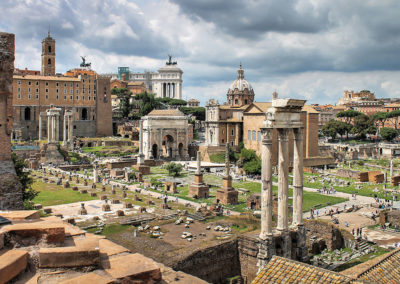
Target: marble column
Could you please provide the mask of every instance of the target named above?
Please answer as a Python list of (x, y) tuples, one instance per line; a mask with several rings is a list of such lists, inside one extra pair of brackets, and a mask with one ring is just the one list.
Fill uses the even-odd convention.
[(71, 144), (73, 140), (73, 114), (71, 114), (70, 116), (69, 114), (68, 121), (68, 132), (69, 132), (68, 136), (68, 140)]
[(300, 128), (293, 129), (294, 139), (293, 176), (293, 225), (303, 225), (303, 135), (304, 129)]
[(289, 157), (288, 140), (288, 136), (289, 130), (281, 127), (278, 131), (279, 156), (278, 157), (278, 217), (277, 230), (282, 231), (288, 231), (288, 183), (289, 175), (288, 177), (289, 169)]
[(51, 140), (51, 116), (47, 115), (47, 137), (49, 143)]
[(199, 151), (197, 151), (197, 169), (195, 174), (198, 175), (202, 174), (201, 173), (201, 152)]
[(65, 113), (64, 115), (63, 130), (63, 144), (64, 146), (67, 145), (67, 129), (68, 121), (68, 117)]
[(259, 237), (263, 240), (267, 239), (268, 236), (272, 236), (272, 225), (273, 205), (272, 182), (272, 129), (263, 129), (262, 148), (262, 179), (261, 202), (261, 231)]
[(38, 139), (41, 140), (42, 140), (42, 116), (39, 112), (39, 132)]
[(56, 139), (54, 140), (58, 141), (60, 140), (59, 137), (59, 132), (60, 132), (59, 130), (60, 126), (59, 128), (60, 116), (58, 112), (55, 117), (55, 124), (56, 128), (55, 126), (56, 130), (55, 128), (56, 133), (55, 135)]

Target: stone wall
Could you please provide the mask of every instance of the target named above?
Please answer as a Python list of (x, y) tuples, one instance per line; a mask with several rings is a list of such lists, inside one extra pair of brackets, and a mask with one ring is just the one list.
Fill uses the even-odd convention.
[(347, 178), (358, 179), (359, 173), (358, 171), (355, 171), (347, 169), (338, 169), (337, 172), (337, 176)]
[(240, 236), (238, 239), (238, 246), (240, 265), (241, 275), (243, 279), (243, 283), (250, 283), (256, 277), (258, 269), (257, 263), (258, 263), (257, 255), (258, 253), (258, 242), (256, 238), (249, 237), (245, 236)]
[(346, 247), (350, 247), (353, 245), (354, 239), (352, 235), (348, 232), (340, 229), (336, 226), (319, 220), (304, 220), (305, 224), (306, 231), (307, 237), (307, 246), (310, 247), (310, 243), (309, 242), (311, 238), (320, 238), (325, 240), (325, 244), (327, 249), (332, 250), (338, 249)]
[(393, 227), (397, 225), (398, 228), (400, 228), (400, 211), (384, 211), (380, 213), (380, 224), (383, 225), (386, 223), (390, 223)]
[(14, 165), (11, 159), (11, 136), (13, 119), (12, 112), (12, 77), (14, 66), (15, 34), (0, 33), (0, 210), (21, 209), (23, 208), (22, 194), (21, 184), (19, 182), (15, 172)]
[(173, 270), (181, 271), (195, 276), (212, 283), (227, 283), (226, 279), (234, 276), (241, 275), (238, 250), (236, 240), (227, 242), (201, 250), (195, 252), (189, 256), (181, 260), (173, 266)]

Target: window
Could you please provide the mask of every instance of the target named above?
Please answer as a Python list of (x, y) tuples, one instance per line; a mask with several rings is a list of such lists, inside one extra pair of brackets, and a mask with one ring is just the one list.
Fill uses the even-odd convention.
[(79, 100), (79, 96), (76, 96), (76, 100)]
[(223, 145), (225, 141), (223, 140), (225, 139), (222, 139), (222, 143)]
[(56, 89), (56, 93), (59, 93), (59, 89)]
[(73, 94), (73, 89), (70, 89), (70, 94)]
[(88, 112), (86, 108), (84, 108), (82, 109), (81, 118), (83, 120), (87, 120), (88, 118)]
[(31, 86), (31, 81), (28, 81), (28, 85)]
[(46, 88), (45, 91), (47, 94), (49, 91), (49, 89)]
[(222, 134), (226, 133), (224, 132), (226, 131), (222, 130)]
[(245, 99), (245, 105), (247, 105), (248, 101), (249, 100)]
[(76, 93), (77, 94), (79, 94), (79, 90), (77, 88)]
[(237, 106), (238, 102), (238, 99), (235, 99), (235, 103)]
[(56, 97), (56, 100), (60, 99), (59, 98), (58, 94)]
[(252, 133), (252, 140), (255, 141), (256, 141), (256, 131), (253, 130)]
[(39, 99), (39, 94), (36, 94), (36, 99)]
[(28, 93), (31, 93), (31, 88), (28, 88)]
[(248, 130), (248, 139), (250, 142), (251, 138), (251, 130)]
[(67, 98), (67, 96), (64, 96), (64, 100), (68, 99)]
[(51, 65), (51, 59), (49, 57), (48, 61), (48, 65)]
[(259, 130), (257, 133), (257, 141), (261, 141), (261, 133)]
[(21, 81), (19, 79), (17, 82), (18, 85), (21, 85)]
[(67, 83), (64, 83), (64, 87), (67, 87)]
[(73, 100), (73, 96), (70, 96), (70, 100)]
[(39, 86), (39, 82), (37, 80), (36, 82), (36, 86)]
[(77, 82), (76, 87), (77, 88), (79, 88), (79, 84)]
[(59, 86), (59, 82), (56, 82), (56, 86), (58, 87)]
[(21, 88), (19, 86), (18, 91), (19, 92), (21, 92)]
[(31, 99), (31, 94), (29, 94), (28, 97), (28, 99)]
[(64, 89), (64, 94), (68, 93), (67, 92), (67, 89)]
[(52, 50), (50, 45), (49, 47), (48, 45), (48, 52), (51, 53), (51, 49)]
[(234, 136), (234, 130), (232, 128), (231, 132), (231, 136)]
[(26, 107), (24, 111), (24, 116), (25, 120), (29, 121), (31, 117), (31, 111), (29, 107)]
[(48, 95), (46, 95), (45, 98), (48, 99)]
[(88, 98), (89, 102), (91, 99), (91, 97), (89, 95)]
[(93, 100), (96, 100), (96, 96), (95, 97), (94, 95)]
[(18, 99), (21, 99), (21, 94), (18, 94)]
[(39, 88), (36, 88), (36, 93), (39, 93)]
[(70, 87), (73, 87), (73, 83), (70, 83)]
[(85, 96), (82, 96), (82, 100), (85, 100)]
[(45, 85), (48, 86), (50, 84), (47, 82), (45, 82)]

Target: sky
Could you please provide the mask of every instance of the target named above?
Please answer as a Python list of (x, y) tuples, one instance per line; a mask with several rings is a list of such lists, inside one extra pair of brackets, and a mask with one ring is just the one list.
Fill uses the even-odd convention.
[(0, 0), (0, 31), (16, 33), (16, 67), (40, 70), (41, 60), (41, 40), (46, 37), (50, 26), (51, 37), (56, 38), (56, 70), (61, 73), (79, 66), (82, 56), (86, 56), (93, 69), (99, 73), (117, 72), (117, 66), (129, 66), (131, 71), (140, 72), (147, 70), (155, 71), (164, 65), (168, 55), (172, 55), (183, 72), (183, 99), (197, 98), (203, 105), (211, 98), (225, 103), (227, 90), (236, 78), (239, 64), (243, 65), (246, 79), (253, 85), (256, 102), (269, 101), (275, 90), (282, 97), (306, 99), (308, 103), (335, 104), (345, 89), (357, 91), (368, 89), (378, 97), (400, 98), (400, 0), (241, 0), (141, 0), (137, 1), (119, 0)]

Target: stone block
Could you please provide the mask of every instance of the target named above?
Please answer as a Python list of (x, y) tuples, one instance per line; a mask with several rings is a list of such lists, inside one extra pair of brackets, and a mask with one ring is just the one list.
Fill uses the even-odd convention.
[(23, 223), (15, 224), (3, 227), (3, 230), (18, 243), (25, 245), (29, 245), (34, 244), (39, 240), (44, 239), (48, 243), (55, 243), (59, 244), (64, 242), (65, 236), (65, 229), (63, 224), (54, 224), (42, 222), (37, 222), (33, 223)]
[(90, 195), (92, 197), (96, 197), (97, 195), (97, 193), (93, 192), (91, 192)]
[(117, 216), (125, 216), (124, 211), (122, 210), (117, 210), (116, 212)]
[(124, 201), (123, 208), (132, 208), (133, 207), (132, 204), (133, 203), (125, 202)]
[(111, 209), (109, 204), (103, 204), (102, 207), (102, 211), (106, 212), (111, 211)]
[(79, 191), (81, 194), (86, 194), (89, 192), (85, 189), (83, 189)]
[(139, 210), (140, 213), (145, 213), (146, 211), (146, 207), (140, 207)]
[(52, 212), (52, 208), (44, 208), (43, 210), (45, 214), (51, 214)]
[(12, 221), (32, 220), (33, 219), (40, 219), (40, 212), (37, 210), (13, 210), (15, 211), (11, 211), (3, 212), (2, 211), (1, 216)]
[(78, 188), (79, 187), (75, 186), (71, 189), (74, 191), (78, 191)]
[(102, 195), (101, 198), (101, 200), (105, 200), (109, 198), (108, 197), (107, 195)]
[(141, 280), (145, 283), (158, 283), (162, 278), (160, 269), (156, 263), (152, 260), (142, 255), (136, 253), (112, 258), (102, 264), (106, 272), (114, 278), (124, 282), (128, 283), (133, 280)]
[(115, 282), (111, 279), (99, 275), (95, 273), (91, 272), (91, 273), (86, 274), (66, 280), (58, 283), (61, 284), (82, 284), (86, 283), (105, 284), (111, 283)]
[(119, 199), (112, 199), (112, 202), (110, 203), (115, 204), (119, 204), (120, 203)]
[(67, 221), (67, 223), (74, 225), (75, 225), (75, 219), (73, 218), (68, 218)]
[(36, 204), (35, 203), (34, 208), (38, 210), (38, 209), (42, 209), (42, 205), (40, 204)]
[(44, 248), (39, 249), (39, 268), (49, 268), (70, 267), (93, 266), (97, 266), (99, 263), (99, 249), (95, 247), (85, 246), (75, 246), (71, 247)]
[(28, 252), (23, 250), (9, 250), (0, 256), (0, 283), (7, 283), (26, 269), (27, 265), (28, 256)]
[(126, 198), (127, 197), (127, 193), (125, 192), (123, 192), (122, 195), (123, 198)]

